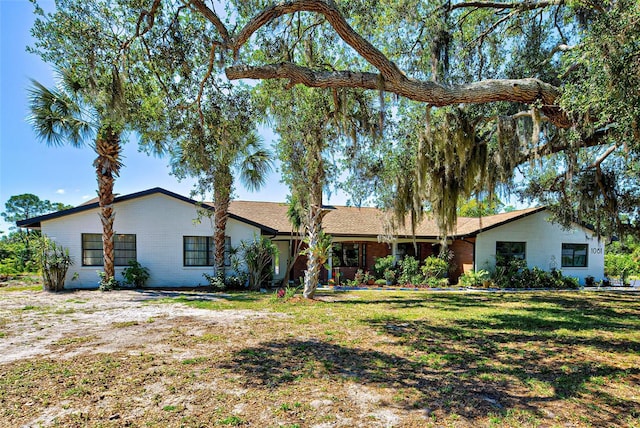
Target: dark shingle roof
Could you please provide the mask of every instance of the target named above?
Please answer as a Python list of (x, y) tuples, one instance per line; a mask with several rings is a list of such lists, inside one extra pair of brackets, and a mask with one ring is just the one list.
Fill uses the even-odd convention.
[[(335, 236), (381, 236), (385, 234), (384, 223), (384, 212), (376, 208), (361, 207), (330, 206), (329, 211), (323, 219), (323, 228), (326, 233)], [(241, 218), (249, 219), (256, 223), (262, 224), (281, 233), (287, 233), (291, 231), (291, 226), (288, 220), (287, 213), (288, 206), (284, 203), (239, 201), (231, 201), (230, 212)], [(457, 226), (453, 234), (461, 237), (474, 235), (478, 233), (543, 210), (544, 208), (539, 207), (521, 210), (478, 218), (458, 217)], [(439, 230), (435, 221), (431, 218), (427, 218), (415, 227), (416, 237), (435, 238), (439, 237)], [(405, 227), (393, 233), (398, 236), (412, 236), (410, 222), (407, 220)]]

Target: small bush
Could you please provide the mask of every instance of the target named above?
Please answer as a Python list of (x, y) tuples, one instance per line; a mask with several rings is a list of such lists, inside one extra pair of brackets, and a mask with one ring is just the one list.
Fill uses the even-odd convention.
[(393, 284), (395, 281), (397, 274), (395, 270), (391, 269), (388, 269), (384, 271), (384, 277), (385, 283), (389, 284)]
[(248, 271), (248, 277), (249, 289), (255, 291), (259, 290), (262, 286), (268, 284), (273, 276), (272, 260), (277, 253), (277, 248), (270, 239), (264, 236), (255, 236), (253, 241), (241, 241), (240, 246), (240, 255), (247, 267)]
[(619, 277), (624, 280), (627, 276), (640, 273), (640, 263), (633, 258), (631, 254), (605, 254), (605, 267), (604, 274), (608, 277)]
[(425, 260), (424, 264), (421, 269), (423, 275), (427, 278), (435, 278), (439, 279), (447, 277), (449, 269), (449, 263), (445, 260), (441, 258), (433, 256), (428, 256)]
[(42, 237), (38, 244), (39, 246), (39, 261), (43, 278), (43, 286), (45, 290), (54, 291), (60, 291), (64, 289), (65, 278), (69, 267), (74, 263), (69, 253), (69, 250), (59, 245), (45, 237)]
[(207, 280), (208, 283), (210, 288), (215, 291), (222, 291), (226, 289), (225, 278), (221, 275), (212, 275), (207, 273), (203, 273), (203, 277)]
[(396, 263), (396, 259), (394, 255), (387, 255), (389, 256), (378, 258), (376, 260), (373, 268), (373, 272), (376, 278), (383, 278), (386, 271), (391, 270), (395, 267)]
[(555, 289), (578, 288), (578, 284), (577, 279), (563, 276), (561, 272), (555, 269), (550, 272), (545, 271), (537, 267), (531, 269), (527, 268), (525, 260), (511, 259), (502, 265), (497, 266), (492, 279), (496, 286), (500, 288), (513, 288), (518, 289), (541, 288)]
[(426, 279), (426, 285), (427, 285), (431, 288), (444, 288), (449, 286), (449, 283), (447, 278), (442, 278), (430, 277)]
[(401, 284), (418, 284), (422, 283), (423, 279), (420, 271), (419, 264), (418, 260), (411, 256), (406, 256), (400, 263), (400, 270), (401, 272), (398, 281)]
[(149, 269), (143, 266), (135, 260), (129, 260), (128, 264), (129, 266), (123, 270), (122, 274), (124, 279), (124, 284), (132, 285), (133, 287), (140, 288), (144, 287), (146, 283), (150, 277)]
[(234, 276), (230, 276), (226, 277), (224, 281), (225, 285), (228, 290), (245, 290), (247, 287), (247, 283), (248, 279), (246, 274), (241, 273)]
[(99, 277), (99, 290), (104, 291), (110, 291), (120, 288), (120, 283), (113, 277), (107, 277), (106, 273), (102, 271), (98, 271), (97, 273)]
[(459, 279), (460, 285), (467, 287), (481, 287), (490, 279), (490, 275), (488, 271), (484, 270), (474, 271), (473, 270), (464, 273)]
[(287, 286), (283, 288), (279, 288), (275, 291), (271, 300), (274, 302), (276, 302), (280, 300), (284, 301), (288, 301), (294, 297), (296, 293), (298, 293), (301, 288), (300, 286)]

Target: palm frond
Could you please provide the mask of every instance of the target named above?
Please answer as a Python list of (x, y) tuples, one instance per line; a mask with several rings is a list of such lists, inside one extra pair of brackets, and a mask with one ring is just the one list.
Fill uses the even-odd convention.
[(272, 169), (271, 154), (267, 150), (259, 149), (243, 159), (241, 167), (241, 182), (248, 190), (253, 191), (258, 190), (265, 182), (268, 174)]
[(82, 146), (92, 133), (91, 124), (83, 118), (82, 108), (73, 98), (63, 91), (47, 88), (36, 80), (32, 80), (32, 84), (28, 89), (30, 114), (26, 119), (32, 126), (37, 136), (48, 144), (56, 146), (62, 145), (67, 142), (76, 147)]

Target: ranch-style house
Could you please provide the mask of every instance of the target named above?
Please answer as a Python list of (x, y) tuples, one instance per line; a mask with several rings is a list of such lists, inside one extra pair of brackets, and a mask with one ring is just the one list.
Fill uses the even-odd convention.
[[(207, 284), (203, 274), (213, 274), (213, 228), (211, 219), (198, 211), (214, 211), (215, 207), (160, 188), (155, 188), (115, 198), (115, 259), (117, 280), (130, 259), (134, 259), (149, 269), (151, 276), (147, 287), (193, 287)], [(587, 275), (599, 280), (604, 277), (604, 244), (592, 230), (576, 223), (569, 230), (550, 222), (548, 212), (542, 207), (476, 218), (459, 218), (455, 232), (447, 237), (448, 247), (453, 253), (453, 262), (457, 268), (450, 278), (453, 283), (466, 270), (493, 269), (498, 255), (523, 258), (529, 267), (538, 267), (544, 270), (560, 269), (564, 275), (577, 277), (583, 285)], [(440, 240), (436, 223), (427, 219), (417, 226), (413, 237), (409, 229), (397, 231), (392, 234), (385, 230), (382, 212), (375, 208), (327, 206), (328, 212), (323, 220), (323, 229), (333, 238), (333, 252), (328, 269), (323, 270), (322, 281), (327, 281), (339, 272), (342, 279), (352, 279), (358, 269), (371, 270), (377, 258), (392, 254), (399, 258), (411, 255), (421, 260), (439, 252)], [(17, 222), (18, 227), (37, 229), (57, 243), (69, 249), (74, 262), (67, 275), (65, 288), (95, 288), (98, 284), (97, 272), (102, 266), (102, 232), (98, 202), (94, 200), (73, 208)], [(236, 247), (244, 240), (253, 240), (256, 235), (268, 236), (277, 247), (279, 254), (274, 260), (275, 283), (285, 278), (288, 256), (294, 252), (300, 236), (293, 230), (287, 216), (287, 203), (232, 201), (226, 232), (228, 248)], [(298, 256), (288, 276), (294, 280), (302, 276), (306, 262), (304, 256)], [(232, 274), (229, 260), (228, 274)]]

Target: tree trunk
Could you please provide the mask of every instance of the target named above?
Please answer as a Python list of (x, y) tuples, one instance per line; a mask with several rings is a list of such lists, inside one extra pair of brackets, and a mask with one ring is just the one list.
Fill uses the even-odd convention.
[(312, 204), (309, 208), (307, 231), (308, 242), (309, 248), (307, 252), (307, 268), (305, 272), (303, 298), (312, 299), (315, 294), (319, 280), (320, 271), (322, 267), (322, 263), (318, 258), (316, 248), (319, 243), (319, 239), (322, 228), (321, 222), (322, 216), (322, 209), (321, 205)]
[(322, 230), (322, 219), (323, 215), (322, 208), (322, 192), (324, 180), (324, 172), (322, 160), (316, 160), (308, 165), (315, 165), (316, 171), (311, 181), (310, 186), (309, 204), (307, 208), (307, 216), (306, 223), (308, 243), (307, 260), (307, 268), (305, 272), (304, 283), (303, 297), (310, 299), (314, 297), (317, 287), (322, 266), (322, 262), (318, 258), (318, 253), (316, 250)]
[(96, 170), (98, 185), (98, 194), (100, 210), (99, 214), (103, 229), (103, 247), (104, 269), (106, 279), (115, 278), (115, 265), (114, 236), (113, 225), (115, 217), (115, 212), (113, 206), (114, 197), (113, 190), (115, 179), (119, 175), (119, 171), (122, 165), (120, 159), (121, 155), (120, 134), (114, 131), (112, 127), (107, 127), (99, 132), (96, 142), (95, 150), (98, 155), (94, 162), (94, 166)]
[(220, 167), (221, 173), (217, 174), (213, 184), (214, 188), (214, 204), (215, 208), (214, 215), (214, 236), (215, 254), (214, 258), (215, 270), (215, 275), (219, 277), (224, 277), (225, 271), (225, 249), (226, 227), (230, 202), (230, 197), (232, 182), (233, 179), (229, 167), (225, 165)]

